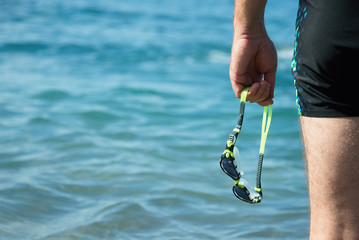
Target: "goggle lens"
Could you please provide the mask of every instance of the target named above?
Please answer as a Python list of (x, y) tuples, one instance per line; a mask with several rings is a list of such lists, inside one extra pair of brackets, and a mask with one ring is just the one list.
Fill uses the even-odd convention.
[(247, 192), (248, 191), (246, 187), (244, 186), (245, 187), (237, 186), (233, 186), (233, 189), (232, 189), (235, 196), (241, 200), (246, 201), (244, 202), (252, 203), (252, 201)]
[(233, 189), (232, 189), (235, 196), (241, 200), (242, 200), (249, 203), (259, 203), (261, 200), (261, 193), (257, 192), (252, 189), (250, 184), (244, 179), (240, 179), (240, 181), (233, 186)]
[(226, 158), (223, 158), (220, 163), (220, 165), (223, 171), (234, 180), (238, 180), (240, 176), (239, 175), (236, 169), (237, 168), (235, 164), (234, 159), (230, 157)]

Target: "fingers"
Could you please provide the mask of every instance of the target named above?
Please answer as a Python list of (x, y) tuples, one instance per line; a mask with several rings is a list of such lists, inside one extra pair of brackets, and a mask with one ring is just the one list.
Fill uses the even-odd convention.
[[(247, 95), (247, 101), (253, 103), (255, 102), (261, 106), (267, 106), (273, 104), (272, 89), (274, 89), (269, 82), (265, 81), (259, 81), (261, 82), (256, 82), (251, 85)], [(246, 86), (243, 84), (233, 81), (231, 81), (232, 85), (232, 87), (236, 95), (236, 97), (240, 98), (241, 97), (241, 93)]]
[(256, 101), (259, 105), (264, 106), (272, 104), (273, 102), (271, 95), (271, 85), (269, 82), (265, 81), (260, 81), (262, 82), (257, 82), (253, 84), (251, 86), (247, 96), (247, 100), (252, 103)]
[(274, 102), (271, 98), (269, 99), (267, 99), (261, 102), (257, 102), (257, 104), (264, 107), (265, 106), (272, 105)]

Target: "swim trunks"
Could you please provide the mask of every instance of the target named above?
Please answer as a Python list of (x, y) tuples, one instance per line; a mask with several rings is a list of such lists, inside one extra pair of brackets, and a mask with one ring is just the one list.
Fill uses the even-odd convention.
[(314, 117), (338, 117), (359, 116), (359, 0), (300, 0), (296, 24), (295, 42), (293, 58), (291, 66), (296, 89), (297, 103), (299, 115)]

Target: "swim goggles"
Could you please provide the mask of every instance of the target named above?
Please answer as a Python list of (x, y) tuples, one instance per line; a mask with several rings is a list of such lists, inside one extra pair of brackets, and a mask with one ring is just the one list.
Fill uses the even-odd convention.
[(220, 166), (225, 173), (234, 180), (233, 192), (236, 197), (248, 203), (254, 204), (261, 202), (263, 195), (261, 185), (261, 181), (262, 167), (264, 155), (265, 145), (271, 121), (272, 115), (272, 105), (266, 106), (264, 107), (262, 123), (261, 141), (260, 146), (258, 163), (257, 170), (256, 181), (256, 185), (253, 191), (247, 181), (240, 177), (245, 173), (239, 169), (236, 164), (236, 160), (239, 161), (239, 152), (235, 145), (238, 135), (240, 134), (243, 122), (245, 106), (246, 99), (249, 88), (242, 90), (240, 103), (239, 118), (236, 126), (231, 133), (227, 142), (225, 150), (222, 154), (220, 162)]

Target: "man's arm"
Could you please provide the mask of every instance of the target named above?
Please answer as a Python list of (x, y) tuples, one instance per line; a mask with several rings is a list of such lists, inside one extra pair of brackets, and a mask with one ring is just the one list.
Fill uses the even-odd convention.
[(267, 35), (264, 23), (264, 11), (267, 0), (235, 0), (235, 6), (233, 23), (234, 29), (230, 68), (230, 77), (233, 89), (237, 97), (240, 97), (241, 91), (246, 87), (250, 87), (247, 98), (251, 102), (256, 102), (260, 105), (265, 106), (273, 103), (275, 80), (277, 65), (277, 56), (275, 48), (272, 42)]
[(235, 33), (241, 33), (247, 30), (254, 30), (254, 27), (260, 31), (265, 31), (264, 22), (264, 12), (267, 0), (236, 0), (235, 3), (234, 17), (233, 21)]

